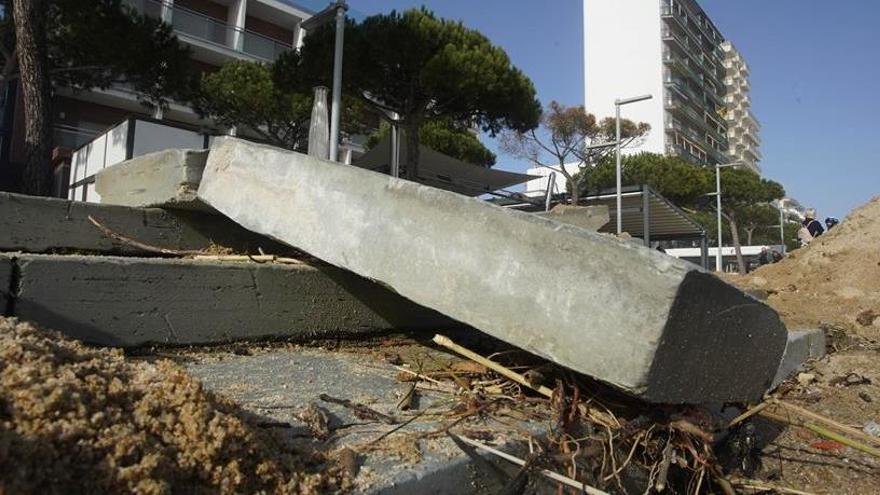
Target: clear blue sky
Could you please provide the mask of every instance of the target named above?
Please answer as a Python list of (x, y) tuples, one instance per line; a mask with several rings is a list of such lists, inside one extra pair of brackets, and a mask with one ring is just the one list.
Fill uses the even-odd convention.
[[(783, 183), (789, 193), (807, 206), (817, 207), (820, 216), (844, 216), (850, 209), (880, 194), (880, 139), (876, 130), (880, 113), (880, 0), (839, 0), (831, 3), (814, 0), (699, 0), (720, 31), (736, 45), (751, 66), (753, 110), (762, 124), (762, 167), (766, 176)], [(425, 5), (440, 16), (462, 20), (468, 26), (479, 30), (508, 53), (513, 62), (535, 82), (540, 100), (545, 104), (554, 99), (570, 105), (583, 103), (583, 17), (581, 0), (349, 0), (355, 16)], [(527, 166), (499, 153), (499, 169), (522, 170)]]

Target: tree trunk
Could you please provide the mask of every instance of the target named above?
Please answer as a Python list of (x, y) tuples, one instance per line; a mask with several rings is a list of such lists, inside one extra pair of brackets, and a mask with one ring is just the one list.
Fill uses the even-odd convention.
[(419, 143), (420, 143), (418, 130), (420, 126), (417, 122), (407, 119), (404, 131), (407, 147), (407, 154), (405, 164), (405, 171), (401, 176), (411, 181), (417, 181), (418, 175), (418, 169), (420, 156)]
[(22, 192), (35, 195), (48, 195), (51, 189), (51, 180), (52, 172), (50, 168), (52, 140), (51, 107), (51, 87), (48, 72), (48, 51), (46, 35), (46, 12), (48, 8), (47, 0), (14, 0), (13, 4), (17, 44), (18, 61), (20, 69), (20, 86), (23, 92), (25, 127), (25, 138), (24, 147), (26, 159), (21, 186)]
[(571, 176), (564, 168), (563, 164), (560, 169), (562, 173), (566, 180), (571, 196), (571, 205), (578, 205), (579, 201), (579, 193), (578, 188), (573, 176)]
[(746, 229), (747, 237), (747, 245), (751, 247), (752, 243), (754, 229)]
[(727, 216), (731, 233), (732, 240), (734, 245), (739, 274), (743, 275), (747, 274), (746, 266), (742, 254), (735, 214), (732, 210)]

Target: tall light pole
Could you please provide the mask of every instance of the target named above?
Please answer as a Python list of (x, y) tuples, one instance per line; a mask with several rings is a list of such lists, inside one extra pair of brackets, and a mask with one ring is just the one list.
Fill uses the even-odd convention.
[(342, 70), (345, 18), (348, 7), (345, 0), (337, 0), (320, 12), (311, 17), (302, 23), (301, 28), (308, 32), (324, 24), (335, 21), (336, 26), (334, 56), (331, 114), (329, 148), (329, 160), (338, 161), (338, 151), (341, 105), (341, 92)]
[(722, 272), (722, 225), (721, 202), (721, 193), (720, 170), (721, 168), (732, 167), (741, 165), (740, 161), (731, 163), (715, 165), (716, 175), (716, 190), (715, 194), (716, 198), (717, 222), (717, 238), (716, 267), (716, 272)]
[(624, 99), (616, 99), (614, 103), (616, 111), (616, 141), (615, 145), (616, 149), (616, 231), (619, 236), (622, 232), (622, 184), (621, 161), (621, 126), (620, 107), (624, 105), (651, 99), (651, 94)]

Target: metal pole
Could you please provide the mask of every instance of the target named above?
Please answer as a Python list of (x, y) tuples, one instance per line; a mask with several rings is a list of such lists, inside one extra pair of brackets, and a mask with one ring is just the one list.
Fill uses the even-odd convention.
[(399, 178), (398, 144), (399, 138), (398, 128), (396, 124), (392, 124), (390, 132), (391, 139), (390, 140), (390, 175), (395, 178)]
[(615, 146), (616, 150), (616, 231), (619, 236), (622, 232), (622, 184), (621, 161), (621, 150), (620, 146), (621, 134), (620, 109), (620, 104), (615, 101), (616, 115), (616, 142)]
[(721, 203), (721, 192), (720, 171), (720, 167), (716, 166), (716, 198), (717, 220), (717, 238), (718, 244), (716, 256), (716, 272), (722, 272), (722, 226)]
[(343, 50), (346, 6), (344, 1), (338, 1), (336, 5), (336, 31), (334, 61), (330, 136), (329, 158), (333, 161), (338, 161), (339, 130), (341, 107), (341, 88), (342, 72)]
[(650, 197), (651, 191), (648, 185), (642, 185), (642, 197), (643, 205), (642, 203), (643, 225), (643, 240), (645, 247), (650, 248)]
[(784, 217), (781, 200), (778, 204), (779, 205), (780, 221), (780, 240), (782, 248), (783, 254), (785, 253), (786, 249), (784, 229)]

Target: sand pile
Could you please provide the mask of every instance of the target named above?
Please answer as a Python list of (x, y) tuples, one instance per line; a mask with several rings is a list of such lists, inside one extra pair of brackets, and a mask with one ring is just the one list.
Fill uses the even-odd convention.
[(734, 282), (769, 291), (768, 303), (778, 311), (790, 328), (811, 327), (827, 324), (841, 326), (870, 338), (880, 337), (880, 196), (855, 210), (838, 226), (815, 240), (809, 246), (793, 251), (784, 261), (763, 267), (744, 279)]
[(152, 363), (128, 360), (120, 351), (88, 348), (53, 332), (45, 332), (13, 319), (0, 318), (0, 493), (329, 493), (341, 488), (336, 472), (320, 465), (321, 459), (299, 455), (283, 448), (279, 442), (257, 427), (231, 403), (202, 389), (202, 385), (170, 361)]

